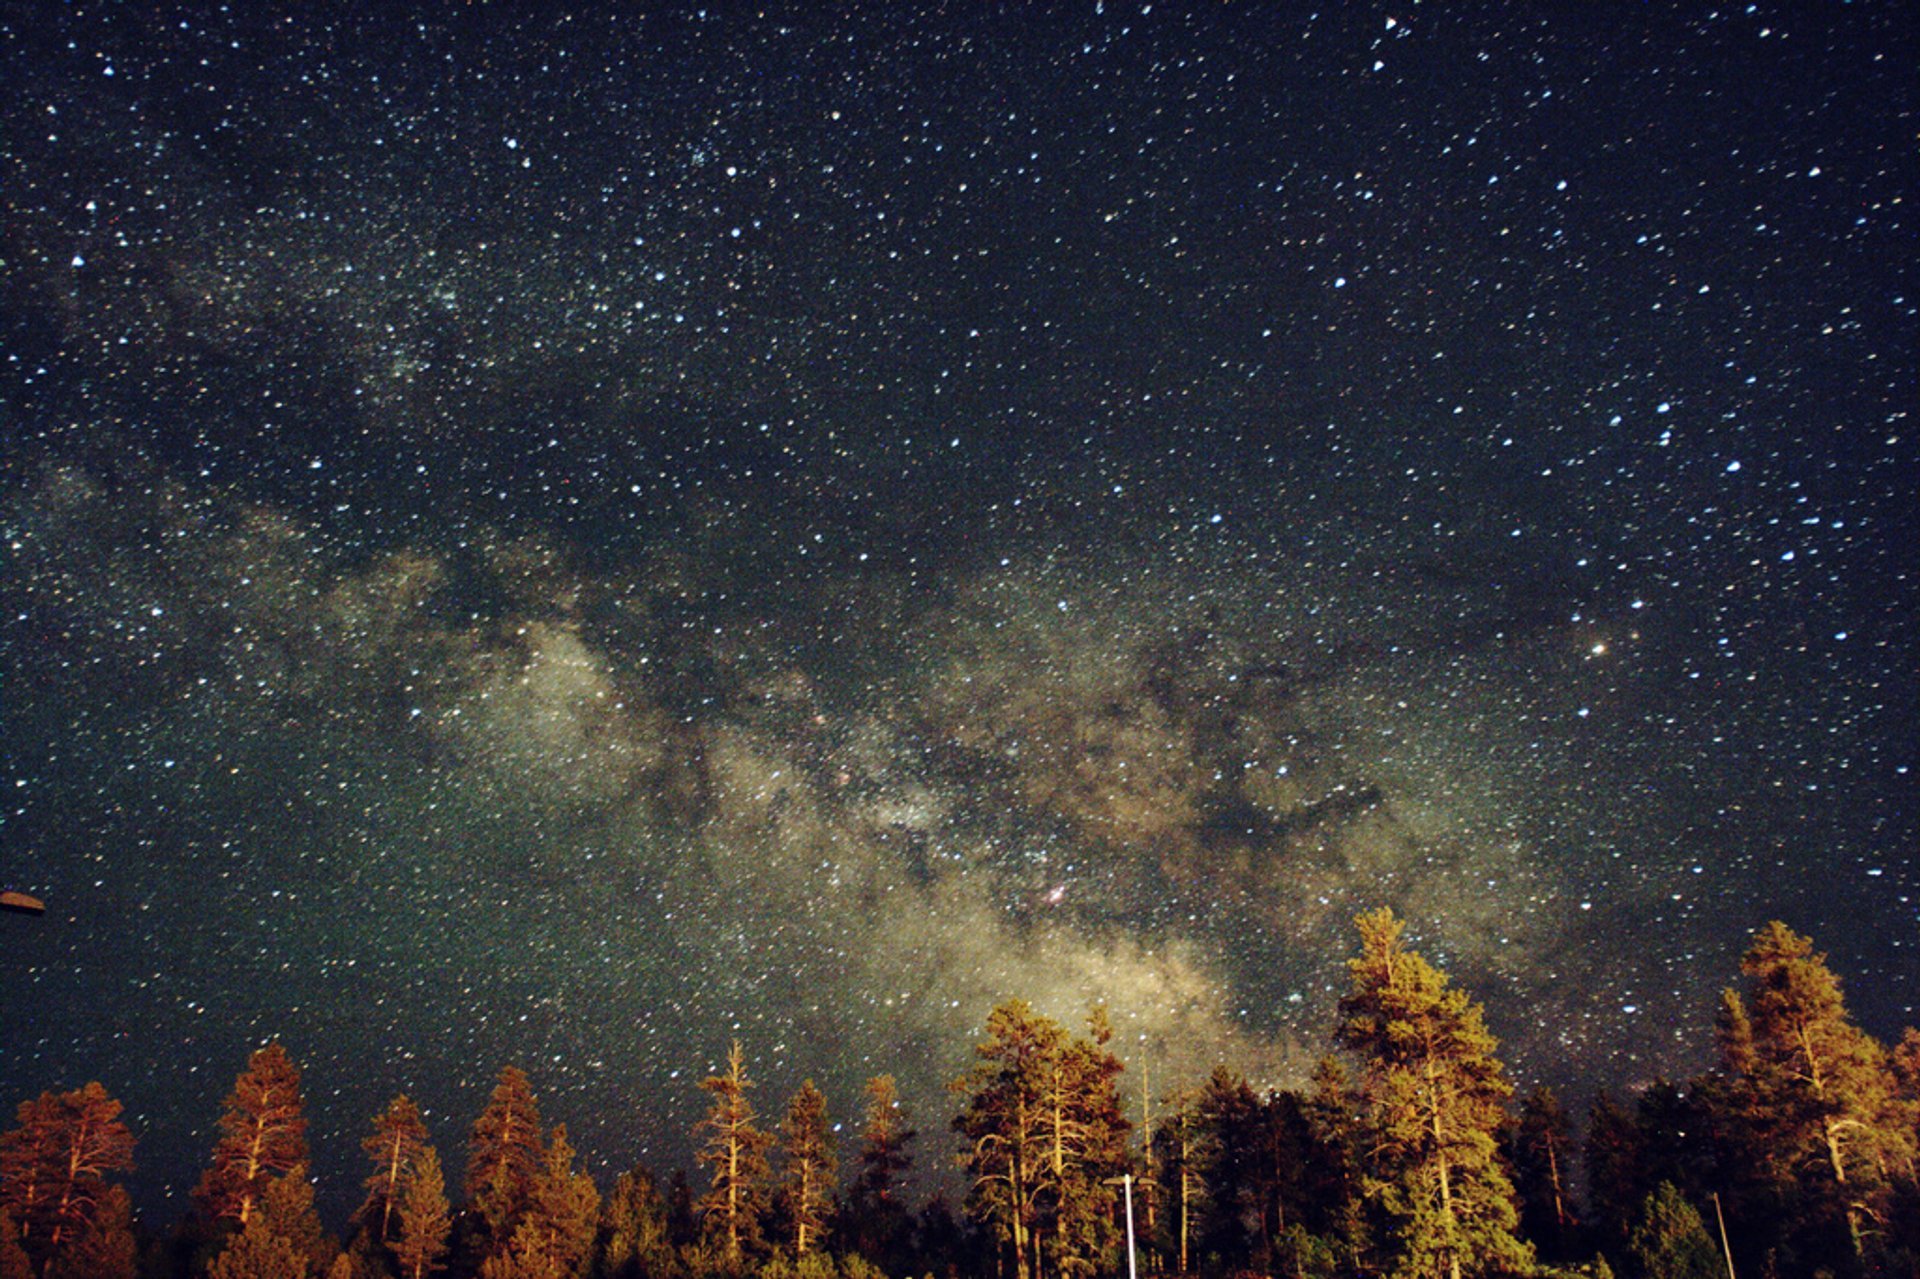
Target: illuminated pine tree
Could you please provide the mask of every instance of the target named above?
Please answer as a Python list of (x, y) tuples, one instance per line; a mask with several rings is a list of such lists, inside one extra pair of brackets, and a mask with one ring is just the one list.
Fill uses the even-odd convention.
[(0, 1136), (0, 1202), (17, 1225), (18, 1241), (42, 1272), (56, 1268), (101, 1229), (100, 1211), (111, 1190), (107, 1176), (131, 1168), (134, 1139), (120, 1117), (122, 1106), (97, 1081), (65, 1093), (48, 1092), (17, 1107), (17, 1126)]
[(1038, 1272), (1038, 1239), (1047, 1189), (1048, 1144), (1042, 1088), (1049, 1061), (1057, 1055), (1065, 1036), (1058, 1024), (1037, 1014), (1022, 1000), (1008, 1000), (990, 1012), (984, 1040), (975, 1047), (975, 1066), (952, 1086), (966, 1098), (953, 1126), (966, 1144), (962, 1159), (969, 1178), (968, 1211), (999, 1234), (1012, 1259), (1014, 1279), (1033, 1279)]
[(1089, 1013), (1087, 1035), (1063, 1039), (1047, 1070), (1040, 1090), (1051, 1198), (1049, 1240), (1055, 1274), (1087, 1274), (1118, 1238), (1113, 1182), (1129, 1165), (1127, 1137), (1131, 1125), (1124, 1115), (1117, 1083), (1124, 1067), (1109, 1048), (1113, 1032), (1104, 1007), (1098, 1005)]
[(232, 1237), (211, 1263), (207, 1272), (210, 1279), (309, 1279), (309, 1260), (292, 1242), (272, 1231), (263, 1213), (250, 1212), (248, 1222)]
[(515, 1066), (503, 1067), (488, 1102), (474, 1122), (469, 1138), (465, 1185), (466, 1204), (477, 1220), (480, 1237), (474, 1241), (482, 1257), (503, 1254), (529, 1205), (546, 1159), (540, 1113), (528, 1077)]
[(193, 1197), (207, 1223), (231, 1221), (243, 1227), (250, 1221), (269, 1183), (307, 1161), (308, 1153), (299, 1070), (276, 1041), (254, 1052), (226, 1100), (220, 1124), (222, 1134)]
[(893, 1075), (883, 1074), (869, 1078), (863, 1091), (865, 1107), (858, 1167), (840, 1229), (841, 1241), (890, 1271), (902, 1264), (911, 1223), (903, 1192), (903, 1180), (913, 1161), (909, 1149), (917, 1134), (908, 1121)]
[(392, 1098), (385, 1109), (374, 1119), (372, 1131), (361, 1143), (371, 1166), (364, 1183), (367, 1195), (356, 1215), (376, 1243), (384, 1245), (392, 1239), (394, 1209), (414, 1160), (428, 1141), (428, 1133), (417, 1105), (403, 1093)]
[(1401, 945), (1402, 923), (1386, 907), (1357, 918), (1362, 953), (1349, 962), (1352, 990), (1341, 1002), (1337, 1040), (1360, 1060), (1371, 1148), (1363, 1190), (1388, 1222), (1386, 1245), (1395, 1279), (1505, 1274), (1532, 1266), (1532, 1249), (1517, 1238), (1513, 1188), (1497, 1159), (1495, 1135), (1511, 1090), (1479, 1007), (1437, 970)]
[(323, 1275), (340, 1250), (326, 1233), (315, 1208), (315, 1193), (308, 1166), (301, 1162), (284, 1176), (270, 1180), (262, 1194), (258, 1211), (271, 1233), (291, 1243), (306, 1261), (308, 1274)]
[(756, 1114), (747, 1095), (754, 1085), (745, 1072), (743, 1048), (737, 1039), (731, 1046), (726, 1073), (707, 1078), (700, 1086), (712, 1098), (708, 1115), (698, 1128), (705, 1135), (697, 1158), (711, 1169), (709, 1190), (696, 1205), (708, 1237), (718, 1244), (728, 1268), (738, 1273), (749, 1254), (762, 1246), (762, 1224), (767, 1204), (769, 1168), (766, 1154), (772, 1138), (756, 1126)]
[(1121, 1112), (1116, 1081), (1122, 1067), (1106, 1046), (1110, 1033), (1102, 1010), (1094, 1010), (1087, 1038), (1076, 1038), (1020, 1000), (1009, 1000), (990, 1012), (986, 1039), (976, 1047), (976, 1066), (953, 1086), (967, 1097), (955, 1126), (967, 1143), (963, 1161), (972, 1178), (968, 1210), (998, 1231), (1012, 1255), (1016, 1279), (1027, 1279), (1045, 1269), (1070, 1274), (1089, 1269), (1111, 1240), (1115, 1190), (1105, 1182), (1125, 1165), (1128, 1124)]
[(674, 1257), (668, 1227), (668, 1203), (650, 1171), (641, 1166), (618, 1176), (612, 1193), (602, 1203), (600, 1234), (604, 1242), (600, 1273), (606, 1279), (637, 1279), (664, 1274)]
[(1646, 1279), (1717, 1279), (1724, 1273), (1720, 1256), (1708, 1234), (1701, 1215), (1671, 1182), (1661, 1182), (1646, 1198), (1630, 1236), (1629, 1253)]
[[(134, 1279), (139, 1269), (139, 1253), (130, 1198), (123, 1187), (115, 1185), (106, 1188), (97, 1200), (87, 1229), (57, 1256), (50, 1259), (43, 1273), (45, 1279)], [(0, 1276), (5, 1276), (4, 1264), (0, 1264)]]
[(1898, 1120), (1897, 1083), (1884, 1049), (1849, 1019), (1838, 980), (1808, 940), (1776, 920), (1760, 929), (1740, 965), (1748, 981), (1745, 999), (1729, 991), (1723, 996), (1722, 1066), (1731, 1118), (1744, 1140), (1744, 1150), (1787, 1211), (1781, 1221), (1789, 1247), (1807, 1256), (1862, 1256), (1872, 1223), (1886, 1220), (1894, 1190), (1892, 1172), (1912, 1158), (1912, 1141)]
[(437, 1150), (426, 1144), (415, 1154), (408, 1174), (401, 1182), (398, 1200), (395, 1206), (395, 1234), (391, 1249), (399, 1266), (401, 1279), (425, 1279), (440, 1268), (440, 1261), (446, 1251), (451, 1225), (443, 1175)]
[(794, 1231), (794, 1251), (797, 1258), (818, 1247), (826, 1234), (829, 1207), (836, 1183), (837, 1164), (824, 1096), (809, 1078), (793, 1096), (780, 1130), (785, 1169), (785, 1194)]

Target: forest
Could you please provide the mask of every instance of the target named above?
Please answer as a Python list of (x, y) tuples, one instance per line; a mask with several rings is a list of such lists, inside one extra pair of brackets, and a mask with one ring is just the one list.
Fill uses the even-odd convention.
[(413, 1100), (398, 1094), (366, 1125), (361, 1204), (337, 1235), (316, 1214), (299, 1068), (278, 1042), (255, 1050), (235, 1080), (189, 1210), (164, 1228), (136, 1222), (123, 1184), (136, 1145), (117, 1101), (99, 1082), (22, 1101), (0, 1144), (0, 1279), (876, 1279), (922, 1275), (1000, 1279), (1073, 1279), (1130, 1272), (1165, 1275), (1292, 1279), (1611, 1275), (1664, 1279), (1920, 1276), (1920, 1030), (1887, 1048), (1849, 1019), (1839, 981), (1809, 939), (1774, 921), (1757, 932), (1718, 1008), (1714, 1064), (1698, 1077), (1590, 1099), (1583, 1123), (1547, 1088), (1517, 1096), (1477, 1002), (1403, 942), (1403, 924), (1384, 908), (1356, 919), (1359, 940), (1329, 1051), (1304, 1087), (1261, 1092), (1229, 1066), (1156, 1097), (1144, 1083), (1126, 1106), (1109, 1021), (1098, 1006), (1075, 1031), (1012, 999), (992, 1010), (968, 1071), (951, 1084), (963, 1201), (907, 1202), (918, 1133), (887, 1074), (870, 1079), (843, 1151), (821, 1090), (805, 1081), (775, 1117), (755, 1109), (748, 1058), (736, 1041), (724, 1069), (701, 1083), (709, 1108), (695, 1135), (698, 1166), (661, 1179), (638, 1166), (603, 1188), (582, 1171), (564, 1124), (544, 1125), (529, 1076), (508, 1065), (465, 1137), (457, 1187)]

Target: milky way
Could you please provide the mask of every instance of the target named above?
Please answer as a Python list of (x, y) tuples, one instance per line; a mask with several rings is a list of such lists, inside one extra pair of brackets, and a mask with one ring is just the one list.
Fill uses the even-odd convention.
[(1475, 6), (1271, 14), (1110, 3), (1050, 16), (874, 6), (836, 17), (709, 12), (523, 21), (485, 11), (450, 20), (69, 8), (2, 24), (0, 666), (1, 879), (49, 901), (44, 919), (1, 918), (0, 1101), (99, 1077), (138, 1116), (141, 1204), (172, 1213), (210, 1143), (219, 1098), (251, 1046), (278, 1035), (307, 1072), (324, 1200), (345, 1207), (357, 1135), (391, 1092), (410, 1090), (456, 1145), (499, 1065), (518, 1062), (597, 1168), (681, 1164), (704, 1076), (738, 1035), (770, 1111), (809, 1074), (846, 1117), (867, 1074), (897, 1073), (937, 1166), (954, 1077), (990, 1005), (1017, 995), (1066, 1020), (1105, 999), (1128, 1062), (1171, 1084), (1224, 1059), (1266, 1084), (1297, 1083), (1325, 1043), (1355, 913), (1386, 901), (1488, 1009), (1517, 1075), (1582, 1093), (1700, 1067), (1713, 1003), (1752, 928), (1776, 915), (1817, 938), (1876, 1034), (1915, 1017), (1915, 378), (1913, 84), (1896, 7), (1542, 16)]

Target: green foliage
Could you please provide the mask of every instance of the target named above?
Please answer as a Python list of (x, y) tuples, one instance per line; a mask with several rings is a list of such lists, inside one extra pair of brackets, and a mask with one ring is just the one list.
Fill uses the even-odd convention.
[(1661, 1182), (1645, 1200), (1630, 1237), (1629, 1253), (1643, 1279), (1719, 1279), (1724, 1268), (1700, 1215), (1671, 1182)]
[(1517, 1215), (1512, 1187), (1496, 1156), (1495, 1137), (1511, 1090), (1480, 1009), (1440, 973), (1401, 945), (1402, 924), (1385, 908), (1358, 917), (1362, 949), (1348, 965), (1354, 984), (1340, 1005), (1339, 1043), (1357, 1056), (1363, 1069), (1369, 1150), (1361, 1191), (1385, 1220), (1392, 1276), (1505, 1274), (1530, 1268), (1533, 1250), (1516, 1237)]
[(1090, 1037), (1079, 1040), (1017, 999), (992, 1009), (973, 1069), (952, 1086), (966, 1098), (953, 1126), (966, 1143), (963, 1164), (970, 1177), (968, 1212), (995, 1231), (1011, 1255), (1017, 1279), (1040, 1272), (1073, 1275), (1092, 1270), (1114, 1243), (1113, 1187), (1105, 1183), (1126, 1165), (1125, 1135), (1129, 1125), (1120, 1112), (1116, 1082), (1122, 1066), (1105, 1047), (1107, 1031), (1099, 1013), (1090, 1021)]
[(226, 1246), (214, 1259), (208, 1270), (208, 1279), (309, 1279), (309, 1260), (293, 1242), (273, 1232), (264, 1214), (250, 1214), (247, 1224), (229, 1240)]
[(1884, 1048), (1850, 1021), (1837, 978), (1807, 939), (1776, 920), (1758, 931), (1740, 966), (1747, 980), (1744, 994), (1724, 994), (1720, 1026), (1721, 1070), (1712, 1082), (1718, 1118), (1727, 1133), (1740, 1184), (1732, 1215), (1751, 1227), (1750, 1247), (1776, 1249), (1788, 1273), (1807, 1273), (1810, 1267), (1849, 1257), (1854, 1267), (1875, 1265), (1876, 1255), (1891, 1242), (1880, 1224), (1893, 1220), (1901, 1193), (1901, 1168), (1911, 1182), (1916, 1149), (1915, 1134), (1900, 1101), (1899, 1081)]
[(668, 1233), (668, 1205), (650, 1171), (638, 1167), (617, 1177), (613, 1191), (603, 1201), (601, 1211), (599, 1276), (603, 1279), (661, 1279), (674, 1264), (674, 1254)]

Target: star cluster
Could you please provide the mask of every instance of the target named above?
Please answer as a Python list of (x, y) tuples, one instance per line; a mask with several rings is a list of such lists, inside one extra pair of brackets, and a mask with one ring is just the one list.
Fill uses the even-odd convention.
[(1474, 5), (1278, 9), (1108, 3), (1058, 7), (405, 13), (78, 5), (0, 23), (0, 671), (0, 878), (49, 900), (45, 920), (5, 922), (0, 1077), (12, 1098), (98, 1076), (138, 1113), (144, 1204), (177, 1200), (203, 1159), (219, 1097), (252, 1044), (279, 1035), (308, 1072), (321, 1174), (338, 1197), (366, 1118), (403, 1087), (455, 1143), (499, 1064), (519, 1062), (598, 1167), (682, 1162), (701, 1078), (737, 1034), (771, 1096), (816, 1075), (846, 1115), (866, 1074), (899, 1074), (937, 1165), (950, 1079), (992, 1002), (1017, 994), (1066, 1019), (1104, 998), (1128, 1059), (1172, 1079), (1226, 1059), (1269, 1083), (1296, 1081), (1323, 1047), (1356, 912), (1387, 901), (1488, 1008), (1519, 1075), (1577, 1091), (1696, 1068), (1746, 933), (1778, 915), (1831, 951), (1870, 1030), (1911, 1022), (1916, 998), (1914, 440), (1911, 35), (1892, 6), (1617, 15)]

